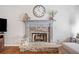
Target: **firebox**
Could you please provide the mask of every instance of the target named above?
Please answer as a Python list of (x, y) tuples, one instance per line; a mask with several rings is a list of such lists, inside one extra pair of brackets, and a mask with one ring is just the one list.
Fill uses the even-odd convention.
[(34, 42), (47, 42), (47, 33), (32, 33), (32, 38)]

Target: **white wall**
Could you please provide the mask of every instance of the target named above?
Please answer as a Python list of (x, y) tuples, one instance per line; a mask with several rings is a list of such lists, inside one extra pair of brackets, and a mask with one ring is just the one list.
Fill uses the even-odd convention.
[(72, 26), (72, 31), (73, 37), (77, 37), (76, 36), (79, 32), (79, 6), (77, 6), (76, 5), (75, 10), (74, 22)]
[[(34, 11), (32, 11), (34, 6), (30, 5), (25, 5), (27, 6), (0, 6), (0, 17), (7, 18), (8, 24), (8, 29), (7, 27), (8, 30), (6, 34), (5, 35), (5, 45), (18, 45), (19, 41), (22, 39), (24, 31), (24, 24), (19, 20), (21, 20), (21, 16), (25, 13), (29, 13), (28, 14), (31, 18), (31, 20), (38, 20), (36, 19), (43, 20), (41, 19), (46, 20), (47, 20), (48, 16), (47, 17), (47, 12), (44, 17), (40, 18), (36, 18), (33, 14), (32, 12)], [(54, 42), (58, 41), (56, 40), (62, 41), (67, 38), (70, 37), (70, 33), (71, 29), (70, 28), (69, 21), (70, 17), (69, 19), (70, 14), (74, 11), (74, 7), (76, 6), (52, 6), (50, 5), (46, 6), (45, 4), (46, 11), (49, 11), (51, 9), (59, 11), (58, 12), (55, 17), (54, 19), (56, 20), (53, 24), (53, 36), (52, 34), (53, 38), (51, 41)]]

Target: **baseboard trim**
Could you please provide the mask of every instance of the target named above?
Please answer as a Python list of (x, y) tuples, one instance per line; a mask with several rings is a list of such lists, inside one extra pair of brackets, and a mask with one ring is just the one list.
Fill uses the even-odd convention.
[(19, 46), (19, 44), (4, 44), (4, 46)]

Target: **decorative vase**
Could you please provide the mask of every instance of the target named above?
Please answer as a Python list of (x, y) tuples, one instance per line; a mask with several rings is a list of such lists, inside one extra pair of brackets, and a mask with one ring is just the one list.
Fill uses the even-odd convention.
[(49, 17), (49, 20), (53, 20), (53, 17)]
[(24, 22), (27, 22), (30, 18), (26, 12), (23, 16), (22, 21), (22, 22), (26, 23)]

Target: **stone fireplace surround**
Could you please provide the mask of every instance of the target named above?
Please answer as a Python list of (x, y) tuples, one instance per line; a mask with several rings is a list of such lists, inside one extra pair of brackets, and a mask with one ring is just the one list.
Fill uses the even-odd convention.
[[(45, 37), (47, 38), (43, 38), (42, 41), (43, 42), (48, 42), (49, 40), (49, 28), (47, 27), (40, 27), (40, 30), (38, 27), (36, 31), (34, 27), (34, 31), (33, 29), (32, 31), (30, 27), (30, 35), (28, 36), (30, 36), (32, 40), (30, 41), (35, 42), (35, 40), (33, 36), (35, 35), (37, 39), (37, 37), (39, 37), (38, 41), (39, 39), (39, 42), (41, 42), (41, 38), (47, 36)], [(32, 28), (33, 28), (33, 27), (32, 26)], [(41, 37), (40, 38), (40, 36), (41, 36)]]
[[(26, 28), (27, 29), (26, 32), (27, 35), (25, 36), (28, 37), (24, 40), (22, 40), (20, 47), (19, 45), (20, 51), (40, 51), (38, 50), (43, 51), (49, 47), (51, 48), (55, 48), (59, 46), (58, 45), (54, 43), (53, 44), (50, 40), (54, 38), (50, 38), (52, 33), (53, 33), (52, 30), (53, 32), (52, 27), (54, 26), (51, 26), (53, 21), (47, 20), (29, 20), (27, 24), (25, 25), (27, 25)], [(35, 39), (36, 40), (33, 39), (34, 37)], [(38, 37), (35, 37), (36, 36)], [(39, 38), (40, 38), (40, 39), (39, 40)], [(29, 41), (29, 42), (28, 43), (28, 41)], [(45, 49), (44, 50), (44, 48), (45, 48)]]
[[(50, 35), (51, 35), (50, 31), (52, 28), (51, 25), (52, 21), (50, 20), (29, 20), (26, 25), (28, 26), (26, 26), (27, 30), (26, 31), (28, 35), (26, 36), (29, 38), (29, 42), (50, 42)], [(53, 31), (54, 30), (52, 30), (52, 31)], [(39, 38), (39, 39), (38, 40), (38, 38)], [(52, 38), (51, 37), (51, 39), (52, 39)]]

